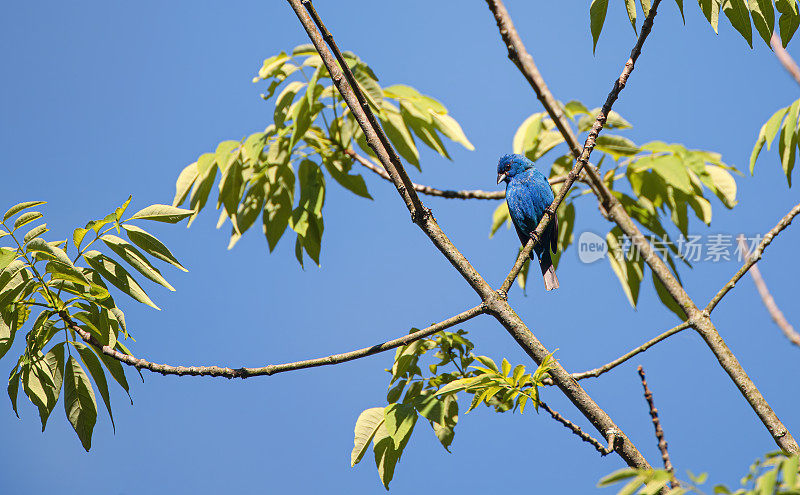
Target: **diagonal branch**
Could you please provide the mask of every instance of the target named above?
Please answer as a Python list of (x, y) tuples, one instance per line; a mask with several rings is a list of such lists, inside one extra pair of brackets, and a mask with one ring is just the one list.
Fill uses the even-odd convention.
[[(418, 192), (426, 195), (451, 199), (462, 199), (497, 200), (505, 198), (505, 191), (462, 190), (443, 190), (422, 184), (412, 183), (413, 188)], [(374, 164), (367, 158), (357, 153), (351, 149), (345, 149), (344, 153), (387, 181), (391, 182), (391, 178), (387, 172), (382, 168)], [(558, 184), (565, 182), (567, 177), (565, 174), (548, 179), (551, 185)]]
[[(788, 453), (800, 453), (800, 447), (769, 405), (722, 338), (706, 312), (700, 311), (666, 264), (658, 255), (594, 168), (588, 165), (585, 170), (589, 182), (598, 199), (605, 217), (617, 224), (628, 237), (674, 301), (682, 308), (694, 328), (702, 337), (712, 352), (770, 433), (777, 445)], [(519, 38), (508, 15), (500, 0), (486, 0), (497, 21), (501, 36), (509, 51), (509, 57), (517, 66), (533, 88), (548, 113), (566, 140), (574, 156), (579, 157), (582, 153), (577, 144), (577, 139), (560, 109), (559, 105), (546, 86), (532, 59)], [(628, 62), (632, 64), (641, 47), (638, 41)], [(651, 9), (651, 16), (660, 1), (655, 0)], [(652, 27), (646, 19), (642, 32)]]
[(644, 396), (648, 404), (650, 414), (654, 427), (659, 449), (661, 453), (664, 467), (671, 477), (671, 488), (677, 487), (678, 483), (674, 475), (674, 469), (669, 456), (667, 445), (658, 415), (658, 411), (655, 406), (652, 393), (649, 388), (645, 377), (645, 373), (641, 364), (637, 369), (644, 391)]
[(793, 59), (785, 49), (782, 44), (777, 32), (772, 35), (770, 42), (774, 52), (779, 61), (796, 82), (800, 85), (800, 69)]
[(373, 355), (411, 343), (486, 313), (486, 307), (482, 304), (443, 321), (396, 339), (369, 347), (335, 355), (295, 362), (269, 365), (255, 368), (233, 368), (214, 366), (177, 366), (155, 363), (123, 353), (98, 341), (96, 337), (77, 325), (64, 309), (58, 313), (69, 329), (103, 354), (138, 369), (144, 369), (164, 375), (193, 376), (208, 376), (230, 378), (247, 378), (257, 376), (268, 376), (284, 372), (342, 363)]
[(512, 269), (502, 285), (500, 291), (508, 291), (531, 253), (536, 239), (539, 239), (574, 182), (585, 167), (591, 180), (593, 174), (599, 179), (595, 170), (588, 165), (590, 156), (595, 146), (597, 138), (605, 123), (614, 103), (624, 88), (639, 56), (643, 45), (651, 30), (660, 0), (655, 0), (643, 25), (636, 43), (619, 77), (615, 82), (584, 143), (583, 148), (579, 147), (577, 139), (559, 106), (547, 88), (531, 57), (524, 48), (505, 8), (501, 0), (487, 0), (509, 51), (509, 56), (523, 72), (543, 103), (547, 102), (548, 113), (556, 126), (565, 138), (576, 160), (576, 164), (569, 173), (566, 180), (535, 230), (532, 234), (532, 238), (518, 256)]
[[(353, 77), (330, 33), (324, 26), (309, 0), (288, 0), (328, 70), (335, 85), (355, 117), (376, 157), (389, 174), (412, 215), (412, 219), (429, 238), (434, 245), (480, 296), (490, 314), (496, 318), (536, 363), (542, 363), (550, 353), (538, 340), (509, 305), (503, 293), (494, 291), (444, 233), (429, 211), (424, 206), (407, 201), (407, 188), (410, 184), (402, 181), (400, 176), (405, 174), (399, 161), (391, 160), (397, 154), (388, 150), (390, 146), (387, 141), (378, 138), (382, 133), (368, 105), (362, 104), (364, 97)], [(597, 405), (560, 364), (556, 363), (549, 372), (556, 384), (593, 425), (600, 432), (616, 431), (615, 451), (631, 466), (646, 469), (650, 467), (646, 460), (627, 437), (619, 429), (604, 410)]]
[[(749, 270), (749, 272), (767, 310), (774, 321), (791, 343), (800, 346), (800, 335), (787, 320), (777, 305), (774, 299), (770, 293), (762, 276), (757, 264), (753, 264)], [(744, 236), (740, 235), (737, 240), (744, 256), (750, 257), (750, 254)]]
[(575, 380), (580, 380), (593, 377), (597, 377), (624, 363), (633, 357), (645, 351), (656, 344), (681, 331), (691, 326), (690, 322), (684, 322), (659, 335), (616, 359), (600, 367), (579, 373), (573, 373), (572, 376)]
[(766, 247), (770, 245), (773, 240), (778, 234), (789, 226), (794, 218), (800, 213), (800, 203), (793, 208), (766, 234), (753, 253), (751, 253), (744, 264), (734, 275), (728, 283), (724, 285), (710, 301), (704, 310), (705, 313), (710, 314), (726, 294), (731, 291), (748, 270), (756, 264), (761, 258)]

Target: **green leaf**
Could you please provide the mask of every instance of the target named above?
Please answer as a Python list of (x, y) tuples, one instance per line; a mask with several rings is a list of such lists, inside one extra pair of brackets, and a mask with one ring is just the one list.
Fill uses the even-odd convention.
[(164, 278), (158, 269), (153, 266), (139, 250), (124, 240), (114, 235), (106, 234), (100, 238), (105, 244), (121, 258), (140, 273), (152, 281), (165, 287), (171, 291), (175, 290)]
[(645, 17), (649, 16), (650, 10), (650, 0), (640, 0), (640, 3)]
[(800, 14), (797, 7), (796, 0), (775, 0), (775, 7), (781, 14), (779, 22), (780, 35), (783, 47), (786, 47), (800, 24)]
[(131, 401), (131, 405), (133, 403), (132, 399), (130, 399), (129, 386), (121, 363), (117, 360), (100, 352), (95, 348), (91, 348), (103, 363), (109, 373), (115, 380), (125, 391)]
[(602, 30), (606, 15), (608, 6), (608, 0), (592, 0), (590, 7), (590, 24), (593, 41), (593, 54), (595, 53), (596, 45)]
[(492, 238), (498, 229), (505, 223), (509, 229), (511, 225), (511, 220), (507, 204), (505, 201), (502, 201), (495, 210), (493, 214), (492, 225), (490, 231), (489, 238)]
[(800, 465), (800, 457), (796, 453), (783, 461), (781, 468), (784, 484), (788, 488), (797, 488), (798, 472), (798, 468)]
[(184, 268), (167, 247), (153, 235), (134, 225), (126, 224), (122, 225), (125, 230), (130, 241), (143, 250), (148, 254), (160, 260), (170, 264), (185, 272), (189, 271)]
[(296, 95), (307, 84), (299, 81), (294, 81), (286, 85), (286, 86), (276, 98), (274, 113), (274, 123), (277, 128), (283, 127), (284, 122), (288, 116), (288, 110)]
[(260, 70), (259, 71), (258, 76), (253, 79), (253, 83), (273, 77), (290, 58), (283, 50), (280, 54), (265, 59)]
[(333, 178), (341, 185), (350, 191), (359, 196), (370, 199), (372, 198), (367, 189), (366, 183), (360, 174), (349, 174), (340, 168), (344, 165), (344, 162), (339, 160), (325, 160), (324, 163), (326, 169)]
[(396, 465), (403, 451), (396, 449), (393, 439), (388, 433), (384, 423), (379, 426), (373, 441), (373, 449), (376, 465), (380, 479), (387, 490), (392, 479)]
[[(608, 113), (603, 129), (623, 129), (632, 128), (632, 125), (618, 113), (612, 110)], [(578, 119), (578, 126), (579, 132), (587, 132), (595, 125), (596, 120), (602, 109), (598, 107), (587, 112)]]
[(404, 159), (420, 170), (419, 158), (419, 154), (415, 143), (411, 133), (399, 112), (394, 106), (387, 102), (384, 102), (383, 107), (384, 111), (381, 117), (382, 126), (387, 136), (397, 151)]
[(112, 430), (115, 431), (115, 426), (111, 408), (110, 397), (106, 377), (99, 360), (93, 351), (86, 346), (76, 341), (74, 344), (84, 365), (89, 372), (104, 402), (112, 424)]
[(652, 278), (655, 289), (658, 296), (662, 303), (682, 321), (686, 321), (686, 315), (682, 309), (672, 297), (657, 276), (653, 272)]
[(15, 222), (14, 226), (14, 230), (15, 230), (21, 227), (42, 217), (43, 215), (39, 212), (31, 211), (33, 212), (26, 212), (19, 216)]
[(357, 63), (352, 69), (352, 73), (363, 92), (369, 104), (376, 112), (380, 113), (383, 106), (383, 92), (374, 75), (367, 65), (363, 63)]
[(679, 157), (675, 155), (664, 155), (653, 158), (652, 167), (655, 172), (664, 179), (667, 184), (687, 194), (693, 194), (693, 188), (687, 171), (687, 167)]
[(97, 417), (97, 411), (95, 395), (88, 377), (75, 357), (71, 356), (67, 359), (64, 381), (64, 404), (67, 417), (86, 451), (90, 451), (92, 433)]
[(0, 270), (4, 269), (13, 261), (17, 258), (17, 250), (12, 248), (4, 247), (0, 247)]
[(7, 390), (10, 398), (15, 415), (19, 418), (17, 407), (17, 403), (18, 389), (21, 376), (21, 372), (16, 368), (12, 370), (12, 371), (9, 377), (9, 382)]
[(704, 15), (711, 25), (716, 34), (718, 32), (718, 24), (720, 4), (720, 0), (698, 0), (698, 2)]
[(82, 242), (85, 236), (89, 229), (83, 228), (76, 228), (73, 232), (73, 244), (76, 248), (76, 249), (80, 250)]
[(22, 366), (22, 383), (23, 389), (29, 398), (38, 408), (42, 425), (42, 431), (44, 431), (48, 417), (57, 402), (58, 394), (51, 371), (41, 352), (37, 352), (29, 357), (30, 361)]
[(543, 127), (542, 123), (543, 113), (535, 113), (530, 116), (520, 125), (515, 134), (513, 140), (512, 149), (513, 153), (524, 154), (528, 150), (533, 148)]
[(219, 185), (219, 202), (224, 206), (225, 212), (232, 221), (235, 230), (239, 233), (241, 233), (235, 220), (236, 213), (240, 202), (244, 193), (245, 182), (242, 174), (243, 170), (242, 162), (236, 158), (222, 173)]
[(737, 186), (734, 178), (728, 171), (720, 167), (712, 165), (706, 165), (706, 169), (714, 186), (716, 194), (726, 207), (733, 208), (737, 203), (736, 197), (737, 191)]
[(779, 152), (783, 169), (786, 175), (789, 186), (791, 187), (791, 173), (794, 166), (798, 137), (797, 139), (797, 132), (798, 114), (800, 111), (800, 100), (797, 100), (790, 106), (785, 119), (781, 128), (781, 133), (779, 143)]
[(291, 111), (292, 121), (291, 127), (292, 131), (291, 137), (289, 143), (289, 150), (293, 150), (295, 145), (301, 140), (308, 130), (312, 122), (311, 110), (311, 106), (306, 98), (302, 98), (295, 103), (290, 110)]
[(438, 113), (431, 113), (433, 119), (433, 123), (440, 132), (453, 141), (460, 144), (470, 151), (475, 149), (471, 142), (467, 138), (459, 123), (452, 117), (446, 114)]
[(11, 217), (16, 214), (25, 209), (31, 208), (40, 205), (47, 203), (43, 201), (31, 201), (17, 204), (13, 206), (8, 210), (6, 212), (3, 217), (3, 222), (7, 221)]
[(733, 26), (745, 39), (750, 47), (752, 48), (752, 30), (750, 20), (750, 16), (748, 7), (744, 0), (724, 0), (722, 7), (723, 11), (730, 21)]
[(169, 205), (155, 204), (141, 210), (132, 216), (129, 220), (139, 219), (156, 221), (170, 223), (176, 223), (192, 215), (194, 211), (184, 209)]
[(23, 244), (27, 244), (30, 240), (39, 236), (43, 234), (49, 230), (46, 226), (46, 224), (42, 224), (35, 227), (25, 234), (23, 238)]
[(18, 308), (13, 311), (0, 311), (0, 359), (4, 356), (13, 344), (17, 328), (18, 328), (17, 321), (17, 316)]
[(384, 410), (385, 427), (392, 439), (397, 450), (402, 451), (407, 443), (412, 432), (418, 416), (416, 411), (411, 405), (394, 403), (387, 406)]
[(450, 159), (449, 155), (444, 144), (441, 139), (433, 122), (433, 118), (429, 112), (423, 112), (414, 105), (404, 100), (400, 100), (400, 113), (406, 126), (426, 145), (445, 158)]
[(596, 150), (610, 154), (615, 161), (622, 157), (635, 155), (640, 150), (633, 141), (624, 137), (615, 135), (604, 134), (597, 137), (596, 142)]
[(379, 427), (384, 424), (384, 408), (377, 407), (365, 410), (359, 416), (356, 422), (354, 433), (354, 446), (351, 453), (351, 468), (360, 462), (374, 437)]
[(295, 185), (295, 176), (293, 171), (289, 165), (282, 165), (276, 168), (275, 179), (272, 183), (269, 197), (264, 207), (263, 216), (263, 231), (267, 239), (270, 252), (274, 249), (287, 227), (292, 214), (293, 197)]
[(198, 162), (193, 162), (181, 171), (176, 181), (176, 192), (173, 200), (172, 205), (176, 207), (182, 204), (185, 200), (191, 188), (199, 176)]
[(608, 248), (607, 258), (613, 271), (619, 280), (623, 290), (629, 302), (634, 309), (637, 307), (640, 286), (643, 276), (643, 260), (640, 255), (635, 259), (631, 259), (627, 253), (623, 253), (619, 240), (622, 232), (617, 226), (606, 235), (606, 241)]
[(616, 471), (604, 477), (599, 481), (597, 486), (600, 487), (608, 486), (619, 482), (623, 480), (635, 477), (639, 474), (638, 470), (631, 468), (624, 468)]
[(39, 252), (48, 254), (54, 258), (59, 263), (65, 267), (67, 271), (85, 283), (88, 283), (88, 279), (77, 269), (68, 256), (63, 250), (41, 238), (35, 238), (28, 242), (26, 247), (26, 251), (31, 252)]
[[(44, 357), (44, 361), (50, 372), (53, 382), (54, 398), (50, 410), (46, 412), (48, 416), (56, 404), (63, 384), (63, 373), (65, 362), (65, 343), (54, 345), (51, 349)], [(43, 432), (44, 430), (44, 421), (43, 423)], [(46, 421), (46, 416), (43, 420)]]
[(774, 15), (774, 9), (772, 0), (748, 0), (748, 4), (755, 28), (768, 46), (770, 45), (770, 41), (774, 28), (775, 20)]
[(133, 278), (119, 263), (97, 251), (92, 250), (84, 253), (84, 258), (91, 268), (106, 280), (123, 292), (138, 301), (154, 308), (160, 310), (149, 298), (141, 287)]
[(756, 144), (751, 154), (750, 165), (751, 176), (753, 173), (755, 162), (765, 143), (769, 151), (771, 144), (779, 129), (781, 121), (788, 111), (789, 107), (785, 107), (775, 112), (761, 128), (759, 134)]
[(676, 0), (684, 25), (685, 25), (685, 20), (683, 8), (683, 0)]
[(626, 10), (633, 29), (636, 34), (636, 17), (637, 19), (635, 0), (625, 0)]

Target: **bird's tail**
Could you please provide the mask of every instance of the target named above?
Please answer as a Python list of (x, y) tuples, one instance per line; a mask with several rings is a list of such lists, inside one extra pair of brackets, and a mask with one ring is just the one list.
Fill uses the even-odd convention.
[(543, 274), (545, 289), (548, 291), (559, 288), (559, 282), (555, 273), (555, 268), (551, 265)]
[(540, 262), (545, 288), (548, 291), (559, 288), (559, 282), (557, 277), (549, 255), (549, 252), (545, 252), (545, 256), (543, 258)]

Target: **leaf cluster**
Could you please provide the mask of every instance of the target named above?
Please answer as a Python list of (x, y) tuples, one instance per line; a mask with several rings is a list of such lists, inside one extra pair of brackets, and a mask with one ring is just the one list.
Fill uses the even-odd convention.
[[(539, 400), (538, 390), (553, 363), (551, 355), (532, 374), (525, 373), (524, 365), (515, 366), (512, 372), (510, 363), (504, 359), (500, 368), (490, 358), (473, 354), (473, 344), (465, 336), (467, 332), (460, 330), (456, 332), (440, 332), (428, 338), (416, 341), (397, 350), (392, 368), (387, 370), (391, 375), (390, 386), (387, 396), (388, 406), (370, 408), (362, 412), (356, 422), (354, 444), (351, 456), (351, 467), (361, 461), (372, 442), (379, 477), (387, 489), (402, 454), (420, 417), (428, 421), (437, 439), (448, 452), (454, 438), (459, 409), (457, 398), (458, 391), (473, 395), (467, 413), (481, 404), (493, 407), (497, 413), (519, 408), (521, 414), (529, 400), (538, 410)], [(427, 374), (419, 361), (426, 353), (439, 360), (427, 366)]]
[[(705, 193), (711, 192), (729, 209), (736, 205), (737, 184), (731, 172), (736, 172), (735, 168), (723, 162), (719, 154), (701, 150), (691, 150), (681, 145), (654, 141), (639, 145), (620, 134), (604, 133), (597, 137), (595, 150), (601, 153), (597, 166), (602, 172), (604, 163), (613, 163), (604, 173), (603, 180), (631, 217), (638, 223), (654, 245), (661, 247), (659, 251), (677, 276), (676, 259), (690, 265), (682, 256), (669, 231), (674, 228), (683, 239), (689, 236), (689, 209), (703, 224), (710, 225), (712, 217), (712, 206)], [(545, 112), (531, 114), (518, 128), (513, 139), (513, 151), (524, 155), (536, 162), (542, 162), (546, 155), (564, 142), (564, 138)], [(630, 304), (636, 308), (641, 283), (644, 276), (644, 260), (632, 248), (621, 245), (622, 231), (616, 226), (606, 236), (610, 266), (617, 277)], [(574, 241), (575, 200), (592, 192), (587, 187), (571, 189), (557, 211), (559, 230), (557, 249), (553, 256), (554, 266), (558, 267), (559, 259)], [(561, 109), (581, 135), (589, 131), (600, 112), (600, 108), (589, 109), (576, 100), (561, 105)], [(570, 153), (555, 158), (550, 166), (549, 178), (563, 177), (571, 170), (574, 160)], [(491, 238), (503, 224), (512, 226), (507, 206), (504, 201), (494, 212), (490, 232)], [(659, 280), (653, 276), (653, 283), (661, 301), (671, 310), (683, 318), (681, 310), (672, 300)], [(610, 111), (605, 128), (611, 130), (627, 130), (633, 126), (618, 113)], [(525, 288), (529, 263), (527, 261), (517, 280), (521, 287)], [(557, 193), (561, 185), (556, 183), (553, 190)], [(665, 216), (672, 225), (665, 225)]]
[[(741, 488), (734, 491), (719, 483), (713, 487), (713, 494), (746, 495), (800, 495), (800, 476), (798, 472), (800, 464), (800, 455), (787, 456), (779, 452), (775, 452), (755, 461), (747, 475), (741, 479)], [(686, 471), (692, 483), (681, 481), (674, 487), (666, 489), (667, 483), (672, 480), (672, 475), (665, 470), (625, 468), (617, 471), (600, 480), (598, 487), (609, 486), (625, 482), (624, 486), (618, 491), (616, 495), (654, 495), (665, 490), (667, 495), (682, 495), (688, 493), (704, 494), (698, 485), (703, 485), (708, 479), (708, 473), (695, 475), (690, 471)]]
[(756, 161), (765, 144), (768, 151), (779, 131), (778, 148), (778, 155), (789, 186), (791, 187), (791, 175), (794, 168), (798, 143), (798, 116), (800, 112), (800, 98), (788, 106), (776, 111), (761, 128), (750, 159), (750, 173), (753, 174)]
[[(17, 400), (20, 387), (39, 411), (43, 431), (63, 389), (66, 416), (86, 450), (90, 450), (92, 433), (97, 417), (96, 389), (100, 395), (114, 425), (107, 375), (114, 379), (130, 397), (127, 378), (120, 362), (83, 343), (63, 316), (67, 315), (101, 344), (124, 354), (132, 355), (121, 341), (130, 337), (123, 313), (109, 291), (109, 284), (139, 302), (159, 310), (135, 278), (117, 258), (146, 278), (170, 290), (174, 290), (149, 258), (162, 261), (186, 271), (167, 247), (158, 238), (131, 222), (142, 220), (175, 223), (191, 215), (191, 211), (165, 205), (152, 205), (123, 220), (131, 197), (102, 219), (90, 221), (82, 228), (75, 228), (72, 239), (48, 241), (43, 237), (48, 231), (47, 223), (39, 223), (44, 215), (32, 208), (43, 205), (42, 201), (25, 202), (11, 207), (1, 219), (0, 239), (11, 246), (0, 246), (0, 359), (10, 350), (18, 334), (28, 327), (23, 350), (9, 376), (8, 393), (14, 411), (18, 415)], [(107, 247), (108, 254), (89, 248), (98, 245), (98, 240)], [(111, 232), (121, 235), (124, 230), (127, 240)]]
[[(354, 158), (346, 153), (358, 147), (370, 156), (374, 155), (354, 117), (332, 83), (329, 73), (312, 45), (299, 45), (289, 54), (282, 52), (266, 59), (253, 82), (268, 85), (262, 99), (274, 102), (273, 121), (263, 132), (257, 132), (239, 141), (222, 141), (213, 153), (205, 153), (181, 172), (177, 180), (173, 205), (178, 206), (187, 201), (194, 212), (190, 224), (205, 206), (219, 174), (216, 208), (221, 210), (218, 227), (230, 220), (231, 226), (229, 249), (233, 247), (244, 233), (261, 217), (262, 228), (271, 252), (289, 228), (296, 234), (295, 251), (298, 262), (303, 266), (304, 252), (319, 266), (324, 223), (323, 212), (328, 177), (356, 195), (371, 199), (363, 176), (352, 171)], [(444, 138), (474, 150), (458, 123), (440, 102), (404, 84), (382, 88), (371, 68), (352, 52), (344, 52), (344, 57), (393, 146), (403, 159), (420, 169), (418, 141), (449, 160)]]
[[(786, 47), (800, 24), (800, 16), (796, 0), (698, 0), (698, 4), (703, 14), (715, 32), (718, 33), (720, 9), (734, 28), (747, 42), (753, 48), (753, 27), (768, 46), (775, 30), (776, 10), (778, 14), (778, 24), (782, 45)], [(590, 28), (592, 36), (594, 52), (605, 21), (609, 0), (592, 0), (590, 6)], [(625, 0), (626, 11), (635, 34), (637, 29), (637, 8), (635, 0)], [(646, 18), (649, 14), (651, 4), (650, 0), (639, 0), (639, 7)], [(683, 0), (676, 0), (676, 3), (685, 22), (683, 7)]]

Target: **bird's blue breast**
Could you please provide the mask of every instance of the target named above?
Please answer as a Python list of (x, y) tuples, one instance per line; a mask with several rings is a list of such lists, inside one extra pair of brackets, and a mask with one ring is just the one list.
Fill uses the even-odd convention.
[(535, 168), (531, 168), (515, 176), (509, 181), (506, 192), (507, 201), (510, 215), (521, 241), (524, 245), (528, 238), (543, 217), (545, 209), (553, 202), (554, 196), (551, 188), (545, 176)]

